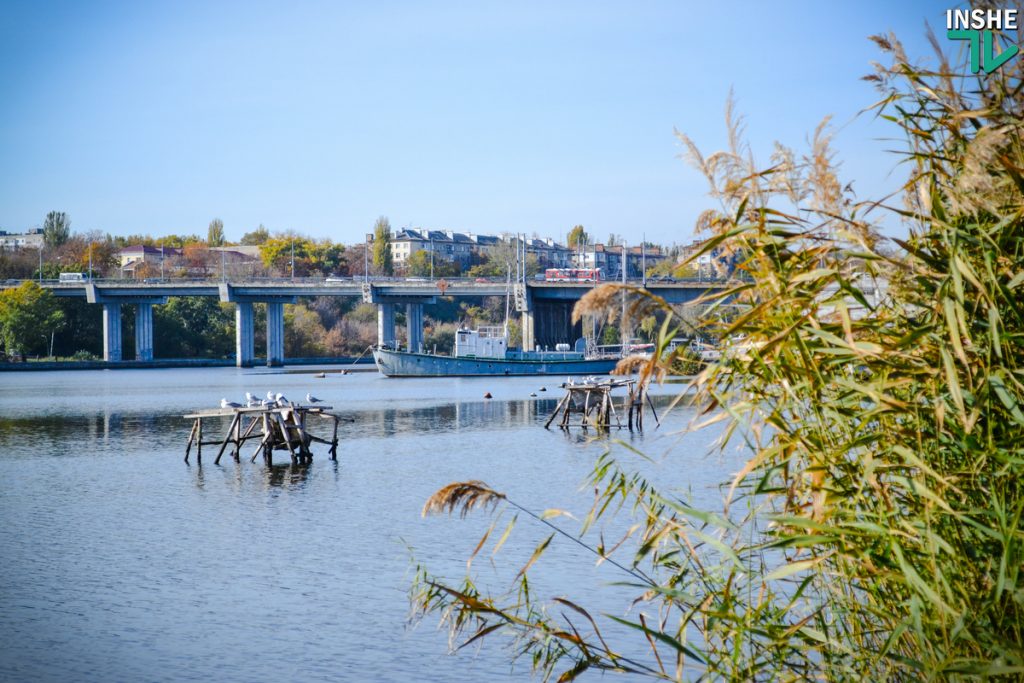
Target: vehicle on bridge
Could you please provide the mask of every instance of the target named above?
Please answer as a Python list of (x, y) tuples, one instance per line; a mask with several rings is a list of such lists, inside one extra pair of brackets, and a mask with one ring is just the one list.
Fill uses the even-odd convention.
[(545, 270), (544, 280), (550, 282), (598, 282), (602, 281), (602, 273), (601, 268), (550, 268)]

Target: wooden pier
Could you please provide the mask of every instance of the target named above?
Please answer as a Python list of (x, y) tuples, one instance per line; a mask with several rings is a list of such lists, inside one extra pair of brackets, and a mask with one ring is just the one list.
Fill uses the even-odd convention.
[[(645, 383), (639, 383), (634, 379), (608, 379), (601, 381), (586, 381), (579, 383), (564, 383), (560, 386), (566, 390), (566, 395), (562, 398), (545, 424), (546, 430), (561, 413), (560, 427), (566, 429), (573, 427), (580, 427), (584, 429), (591, 427), (601, 430), (616, 428), (642, 431), (644, 407), (646, 401), (656, 421), (658, 420), (653, 403), (647, 393)], [(623, 426), (612, 395), (613, 390), (624, 387), (628, 388), (628, 394), (620, 410), (627, 418), (627, 424)], [(572, 420), (572, 415), (580, 415), (580, 421), (574, 424)]]
[[(328, 445), (331, 459), (337, 460), (339, 416), (329, 412), (331, 406), (289, 404), (282, 406), (223, 408), (200, 411), (182, 416), (193, 421), (186, 448), (184, 460), (187, 464), (192, 447), (196, 445), (196, 463), (202, 464), (202, 446), (220, 446), (214, 463), (218, 464), (230, 444), (230, 453), (236, 462), (240, 461), (242, 448), (247, 442), (258, 441), (250, 459), (253, 463), (262, 452), (265, 464), (271, 465), (273, 450), (288, 450), (293, 464), (308, 464), (312, 462), (313, 454), (310, 447), (313, 442)], [(215, 439), (204, 439), (205, 421), (213, 420), (220, 425), (227, 416), (231, 418), (229, 425), (223, 436)], [(334, 425), (331, 439), (316, 436), (310, 431), (307, 423), (312, 416)]]

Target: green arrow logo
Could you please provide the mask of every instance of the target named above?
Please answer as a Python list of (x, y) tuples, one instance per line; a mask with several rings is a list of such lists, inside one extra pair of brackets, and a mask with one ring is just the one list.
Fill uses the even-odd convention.
[(971, 73), (976, 73), (983, 68), (986, 73), (990, 73), (1004, 64), (1019, 53), (1018, 45), (1011, 45), (997, 55), (994, 54), (994, 34), (990, 31), (968, 30), (948, 30), (947, 37), (952, 40), (970, 40), (970, 53)]

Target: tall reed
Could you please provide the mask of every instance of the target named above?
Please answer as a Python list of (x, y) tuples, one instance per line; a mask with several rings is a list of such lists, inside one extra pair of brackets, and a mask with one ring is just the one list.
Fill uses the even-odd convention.
[[(717, 206), (701, 215), (698, 225), (711, 233), (702, 253), (735, 254), (742, 275), (728, 291), (707, 296), (710, 312), (729, 306), (734, 314), (718, 325), (725, 356), (693, 380), (703, 425), (722, 424), (722, 447), (740, 440), (751, 457), (729, 487), (722, 512), (696, 511), (604, 454), (592, 475), (600, 494), (578, 532), (557, 531), (540, 544), (511, 591), (490, 596), (468, 579), (456, 589), (421, 572), (412, 596), (421, 613), (439, 612), (457, 636), (473, 641), (501, 631), (514, 634), (518, 649), (542, 674), (568, 681), (590, 667), (671, 679), (894, 680), (1024, 678), (1024, 399), (1024, 103), (1021, 58), (990, 74), (967, 77), (966, 59), (952, 66), (933, 37), (939, 67), (928, 71), (913, 65), (894, 36), (873, 39), (891, 62), (870, 76), (883, 94), (872, 110), (903, 132), (902, 162), (910, 174), (901, 197), (858, 202), (833, 165), (827, 123), (818, 128), (805, 155), (779, 145), (768, 168), (756, 166), (731, 106), (727, 107), (728, 149), (706, 156), (683, 134), (688, 160), (706, 177)], [(558, 535), (579, 539), (604, 516), (624, 505), (637, 521), (630, 538), (610, 549), (598, 544), (590, 550), (615, 562), (638, 596), (634, 620), (593, 614), (577, 601), (539, 599), (529, 591), (528, 571)], [(626, 657), (603, 634), (610, 619), (642, 632), (650, 652)], [(578, 311), (589, 314), (622, 301), (610, 288), (581, 300)], [(874, 225), (897, 217), (908, 226), (909, 239), (880, 240)], [(640, 371), (656, 377), (674, 360), (659, 352)], [(636, 292), (633, 312), (668, 306), (655, 298)], [(661, 330), (661, 350), (674, 333), (669, 319)], [(1020, 36), (1001, 35), (1001, 45), (1020, 43)]]

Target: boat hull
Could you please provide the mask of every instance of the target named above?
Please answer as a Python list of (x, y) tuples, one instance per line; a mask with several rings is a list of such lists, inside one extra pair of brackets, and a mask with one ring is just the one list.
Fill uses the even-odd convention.
[(589, 359), (575, 358), (561, 359), (553, 357), (520, 360), (493, 358), (455, 357), (377, 349), (373, 353), (379, 372), (389, 377), (497, 376), (563, 375), (596, 375), (609, 373), (616, 366), (616, 359)]

